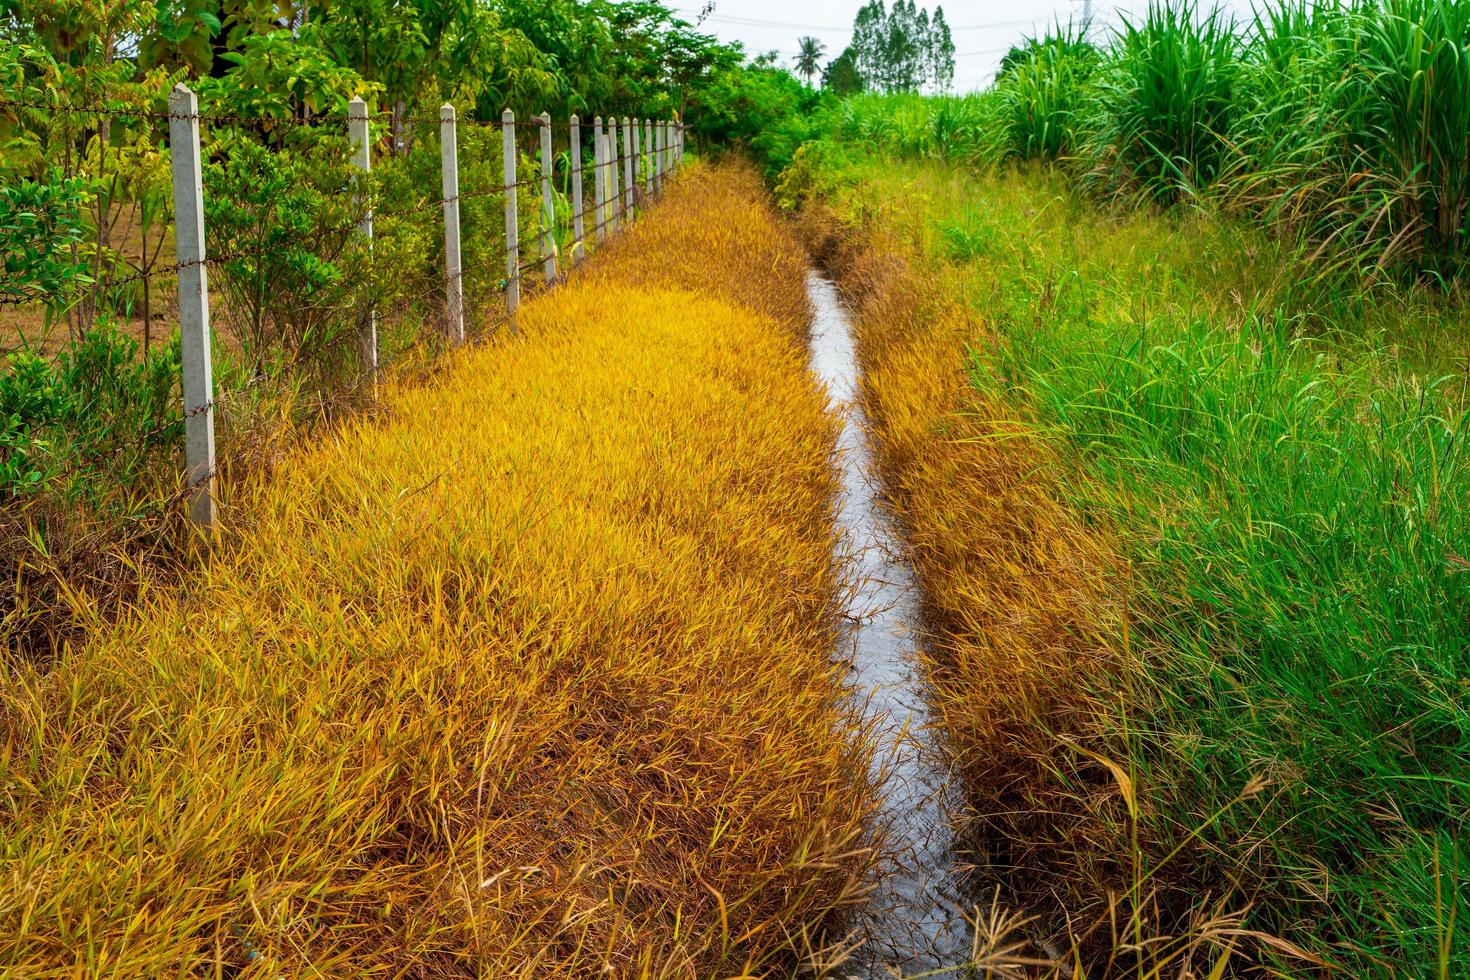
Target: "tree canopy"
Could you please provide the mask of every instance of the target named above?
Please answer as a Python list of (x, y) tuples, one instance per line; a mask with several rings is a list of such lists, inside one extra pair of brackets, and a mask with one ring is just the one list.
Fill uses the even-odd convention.
[(810, 85), (813, 79), (821, 70), (821, 59), (826, 50), (823, 43), (814, 37), (806, 36), (799, 40), (799, 50), (794, 60), (798, 73), (805, 77)]
[[(34, 84), (82, 103), (149, 79), (218, 80), (212, 95), (233, 103), (247, 101), (252, 114), (313, 115), (359, 94), (376, 100), (382, 108), (412, 114), (434, 113), (443, 101), (455, 101), (464, 113), (492, 119), (506, 106), (521, 112), (551, 111), (555, 116), (591, 109), (649, 116), (687, 110), (698, 104), (721, 72), (741, 70), (747, 60), (739, 45), (721, 43), (656, 0), (0, 0), (0, 66), (21, 65), (16, 91)], [(166, 88), (161, 82), (146, 93), (153, 102)], [(216, 109), (247, 110), (247, 105), (214, 106)]]
[(895, 0), (891, 8), (885, 8), (884, 0), (872, 0), (856, 14), (851, 49), (856, 73), (865, 88), (891, 92), (917, 91), (925, 88), (938, 91), (948, 89), (953, 80), (955, 49), (951, 33), (941, 6), (936, 6), (932, 16), (912, 0)]
[(856, 51), (850, 46), (828, 64), (823, 73), (823, 85), (836, 95), (847, 95), (861, 92), (866, 89), (866, 84), (857, 67)]

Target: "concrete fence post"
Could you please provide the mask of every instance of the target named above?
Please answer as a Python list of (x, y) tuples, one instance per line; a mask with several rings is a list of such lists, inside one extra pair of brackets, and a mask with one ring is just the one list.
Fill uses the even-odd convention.
[(540, 156), (542, 211), (541, 255), (543, 262), (543, 278), (547, 285), (553, 284), (557, 277), (555, 222), (555, 205), (553, 191), (554, 162), (553, 139), (550, 113), (544, 111), (540, 116)]
[(450, 342), (456, 345), (464, 343), (464, 311), (457, 147), (457, 118), (454, 106), (447, 103), (441, 106), (441, 158), (446, 288), (446, 327)]
[(572, 189), (572, 225), (573, 243), (571, 253), (571, 264), (579, 263), (585, 254), (583, 242), (585, 231), (583, 210), (582, 158), (579, 115), (571, 114), (569, 121), (570, 172)]
[(622, 214), (622, 200), (619, 181), (619, 164), (618, 127), (616, 117), (612, 117), (607, 128), (609, 175), (609, 186), (610, 208), (612, 220), (611, 226), (613, 233), (618, 230)]
[(664, 162), (663, 143), (664, 135), (662, 123), (658, 121), (655, 125), (654, 137), (655, 145), (654, 157), (655, 161), (656, 191), (662, 192), (664, 179)]
[(633, 162), (630, 186), (634, 200), (640, 203), (639, 211), (642, 211), (643, 194), (641, 189), (643, 184), (642, 153), (642, 124), (637, 117), (633, 117), (631, 123), (631, 135), (630, 150)]
[(636, 145), (633, 140), (633, 121), (628, 117), (624, 117), (623, 124), (623, 143), (624, 147), (623, 168), (624, 200), (624, 211), (631, 222), (633, 216), (634, 202)]
[(175, 225), (181, 346), (183, 409), (185, 421), (186, 476), (190, 517), (196, 524), (209, 529), (215, 524), (215, 457), (210, 325), (205, 245), (199, 118), (197, 96), (181, 83), (175, 87), (169, 99), (172, 176)]
[(606, 188), (606, 148), (602, 116), (596, 116), (594, 122), (594, 165), (595, 203), (594, 215), (595, 219), (595, 237), (600, 244), (606, 236), (607, 224), (606, 203), (607, 199)]
[(644, 171), (643, 176), (646, 194), (651, 197), (654, 191), (653, 152), (653, 121), (645, 118), (644, 123), (643, 141), (645, 150), (644, 157)]
[(502, 115), (504, 198), (504, 210), (507, 278), (506, 291), (507, 311), (510, 319), (511, 329), (515, 329), (515, 320), (520, 303), (518, 214), (517, 197), (515, 122), (514, 112), (506, 108)]
[[(365, 175), (369, 173), (371, 168), (370, 134), (368, 110), (365, 100), (355, 98), (349, 102), (348, 126), (350, 139), (353, 147), (352, 164)], [(373, 380), (376, 381), (378, 370), (378, 353), (377, 320), (375, 307), (369, 302), (359, 326), (363, 356)], [(368, 207), (358, 225), (359, 232), (366, 241), (369, 255), (373, 248), (373, 211)]]

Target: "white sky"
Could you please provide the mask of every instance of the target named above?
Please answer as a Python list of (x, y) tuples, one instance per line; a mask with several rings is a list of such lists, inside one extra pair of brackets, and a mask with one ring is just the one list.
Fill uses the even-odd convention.
[[(714, 12), (700, 27), (726, 41), (741, 41), (752, 55), (776, 49), (789, 67), (795, 54), (799, 37), (809, 34), (826, 44), (825, 62), (837, 56), (849, 42), (854, 15), (866, 0), (716, 0)], [(956, 51), (955, 91), (964, 92), (984, 87), (991, 81), (1002, 57), (1013, 43), (1050, 25), (1055, 20), (1081, 20), (1084, 0), (950, 0), (941, 4), (952, 30)], [(1120, 11), (1143, 10), (1148, 0), (1130, 0), (1121, 4), (1108, 0), (1093, 0), (1094, 37), (1102, 38), (1109, 26), (1117, 23)], [(672, 0), (671, 5), (683, 17), (694, 22), (702, 0)], [(1221, 0), (1220, 5), (1238, 17), (1249, 15), (1251, 0)], [(935, 0), (918, 0), (920, 6), (933, 11)]]

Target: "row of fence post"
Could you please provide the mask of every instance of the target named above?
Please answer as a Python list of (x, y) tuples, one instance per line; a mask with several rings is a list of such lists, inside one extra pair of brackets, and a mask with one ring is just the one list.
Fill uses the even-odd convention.
[[(178, 277), (187, 486), (190, 490), (189, 515), (199, 526), (212, 527), (216, 518), (216, 475), (209, 302), (205, 242), (200, 124), (197, 96), (187, 86), (178, 84), (168, 99)], [(671, 120), (609, 119), (607, 127), (600, 115), (594, 119), (594, 228), (598, 242), (633, 215), (638, 197), (635, 191), (641, 159), (645, 195), (656, 194), (684, 158), (684, 126)], [(454, 345), (465, 342), (464, 303), (456, 108), (447, 103), (440, 111), (440, 126), (447, 334)], [(520, 303), (520, 255), (515, 114), (507, 109), (502, 116), (504, 227), (506, 250), (506, 309), (513, 330)], [(550, 115), (544, 112), (535, 120), (540, 127), (539, 161), (542, 229), (538, 242), (545, 284), (558, 282), (553, 128)], [(569, 265), (585, 257), (584, 174), (580, 120), (573, 114), (569, 127), (572, 238)], [(371, 141), (367, 104), (354, 98), (347, 119), (353, 164), (365, 174), (371, 170)], [(376, 381), (379, 366), (376, 310), (368, 306), (359, 326), (368, 373)], [(373, 237), (373, 213), (369, 207), (357, 227), (370, 251)]]

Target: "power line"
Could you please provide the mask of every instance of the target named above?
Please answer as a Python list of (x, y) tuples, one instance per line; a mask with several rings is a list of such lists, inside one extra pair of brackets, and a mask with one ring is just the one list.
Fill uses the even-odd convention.
[[(718, 14), (713, 14), (705, 19), (736, 26), (762, 27), (766, 28), (828, 32), (850, 33), (854, 26), (821, 25)], [(1021, 19), (969, 25), (950, 26), (951, 33), (1031, 26), (1048, 18), (1042, 17), (1029, 19)]]

